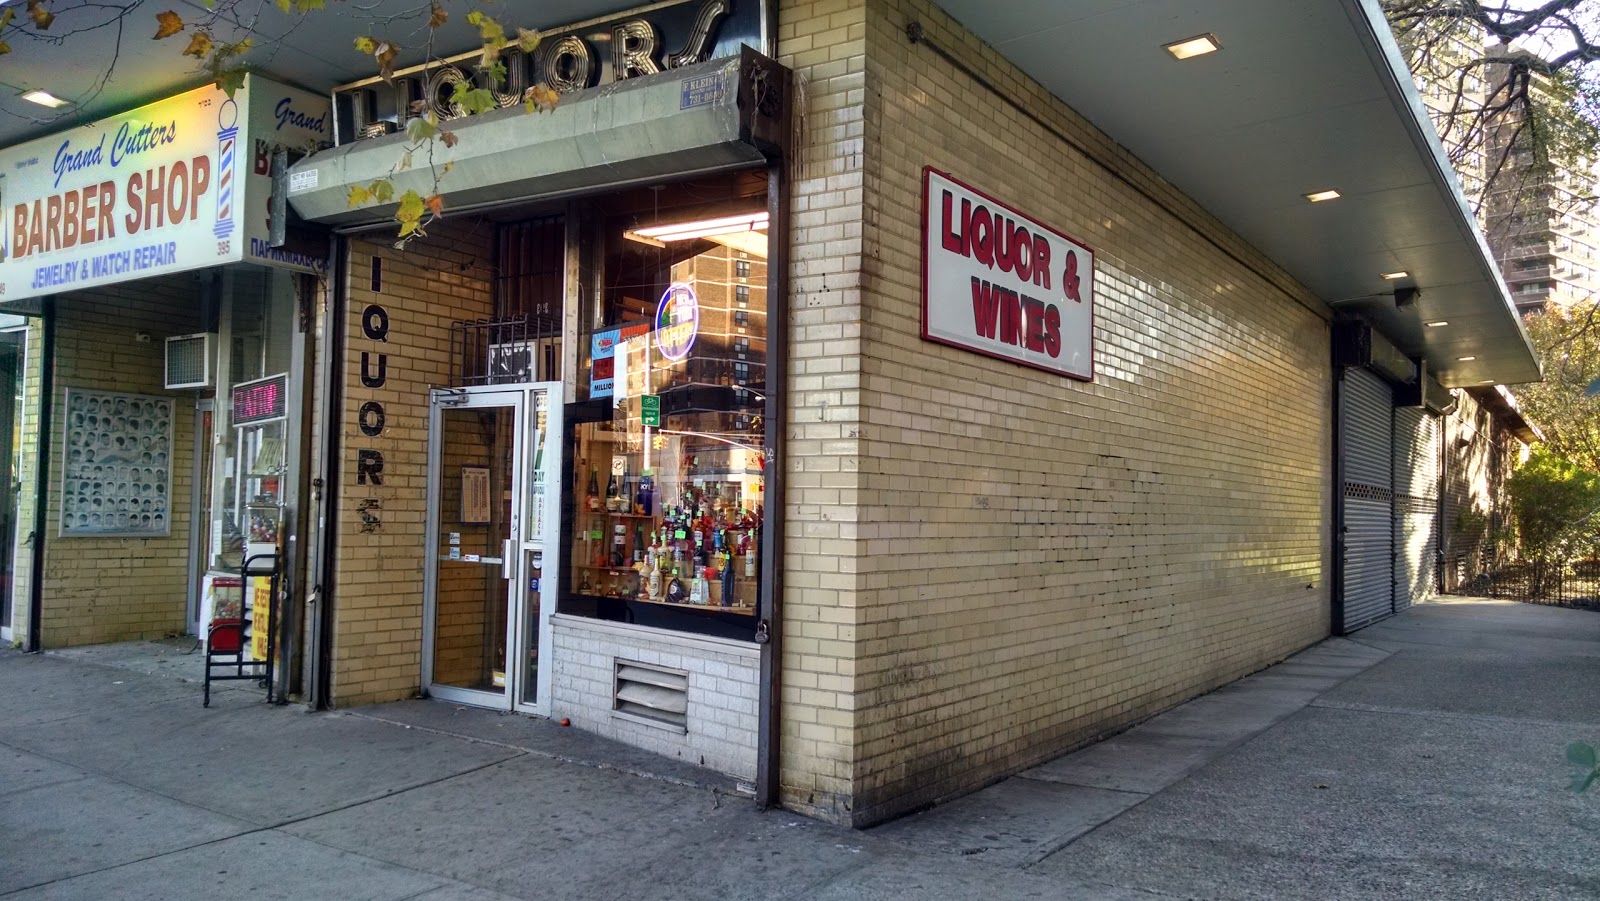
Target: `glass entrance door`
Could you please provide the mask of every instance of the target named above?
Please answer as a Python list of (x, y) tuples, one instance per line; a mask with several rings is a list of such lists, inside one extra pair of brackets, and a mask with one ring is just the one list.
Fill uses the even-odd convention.
[(555, 562), (545, 559), (545, 549), (557, 545), (545, 533), (557, 523), (549, 497), (554, 485), (544, 450), (553, 411), (561, 409), (550, 394), (557, 386), (498, 387), (433, 391), (431, 398), (430, 465), (424, 682), (432, 696), (484, 706), (547, 714), (549, 674), (541, 662), (541, 648), (548, 648), (550, 602), (546, 604), (542, 570)]
[(14, 579), (16, 568), (18, 521), (18, 502), (21, 475), (19, 448), (23, 350), (26, 331), (0, 332), (0, 640), (12, 641), (13, 614), (15, 602)]

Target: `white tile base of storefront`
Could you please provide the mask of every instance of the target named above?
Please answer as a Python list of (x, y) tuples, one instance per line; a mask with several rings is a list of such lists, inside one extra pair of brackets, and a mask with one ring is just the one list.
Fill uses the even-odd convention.
[[(759, 690), (759, 648), (752, 643), (678, 633), (566, 615), (553, 616), (554, 654), (553, 718), (569, 718), (574, 726), (631, 745), (745, 779), (753, 779), (756, 767)], [(617, 664), (634, 663), (687, 673), (686, 724), (682, 727), (655, 723), (614, 710)]]

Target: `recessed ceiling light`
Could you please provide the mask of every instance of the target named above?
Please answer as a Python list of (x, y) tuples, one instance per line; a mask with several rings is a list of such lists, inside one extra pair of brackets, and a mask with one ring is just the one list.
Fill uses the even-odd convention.
[(1329, 189), (1310, 193), (1304, 195), (1306, 199), (1314, 203), (1327, 201), (1339, 198), (1342, 195), (1336, 190)]
[(1405, 271), (1397, 271), (1393, 272), (1383, 273), (1381, 277), (1387, 280), (1396, 280), (1408, 277), (1409, 273)]
[(37, 89), (24, 92), (20, 95), (22, 99), (51, 108), (58, 108), (67, 105), (69, 101), (57, 97), (46, 91)]
[(1479, 384), (1487, 385), (1491, 385), (1496, 384), (1496, 381), (1493, 379), (1485, 379)]
[(1470, 355), (1468, 356), (1463, 356), (1458, 358), (1458, 362), (1468, 362), (1476, 360), (1476, 357)]
[(1163, 47), (1178, 60), (1183, 60), (1211, 53), (1220, 49), (1220, 44), (1214, 35), (1208, 33), (1167, 44)]
[(1447, 326), (1449, 322), (1445, 320), (1439, 320), (1435, 321), (1426, 322), (1427, 327), (1434, 328)]

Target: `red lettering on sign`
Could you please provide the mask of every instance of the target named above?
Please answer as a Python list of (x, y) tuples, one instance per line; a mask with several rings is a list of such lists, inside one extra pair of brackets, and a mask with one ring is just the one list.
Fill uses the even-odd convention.
[(62, 246), (66, 248), (75, 246), (79, 239), (79, 226), (80, 208), (79, 195), (77, 191), (68, 191), (63, 196)]
[(996, 286), (995, 291), (1001, 296), (1000, 307), (1000, 324), (998, 341), (1015, 346), (1021, 346), (1023, 342), (1022, 336), (1024, 329), (1024, 325), (1020, 302), (1020, 295), (1016, 292)]
[(978, 335), (991, 339), (995, 337), (998, 320), (999, 294), (989, 282), (973, 277), (971, 281), (972, 298), (975, 326)]
[(1051, 286), (1051, 252), (1048, 238), (1031, 233), (1026, 227), (981, 205), (974, 206), (969, 199), (963, 198), (957, 214), (953, 194), (947, 190), (940, 192), (940, 241), (944, 250), (973, 259), (991, 269), (998, 267), (1003, 272), (1014, 273), (1019, 279), (1047, 289)]
[[(965, 240), (965, 228), (957, 229), (953, 228), (952, 215), (953, 198), (951, 192), (947, 190), (942, 192), (942, 242), (945, 250), (965, 256), (969, 255)], [(962, 221), (964, 222), (970, 211), (970, 201), (963, 199)]]
[(60, 221), (61, 207), (61, 197), (57, 195), (52, 195), (46, 199), (46, 218), (44, 248), (47, 252), (61, 247), (61, 225)]
[(1023, 346), (1029, 351), (1038, 352), (1043, 352), (1045, 347), (1044, 328), (1044, 304), (1041, 300), (1023, 295), (1022, 300), (1022, 305), (1025, 317), (1025, 330)]
[(1056, 305), (1052, 304), (1047, 307), (1044, 318), (1045, 328), (1045, 349), (1049, 356), (1053, 358), (1059, 357), (1062, 349), (1061, 336), (1061, 311)]
[(101, 184), (99, 190), (99, 216), (100, 220), (99, 235), (102, 240), (114, 238), (115, 234), (113, 215), (115, 204), (115, 182), (107, 181)]
[(130, 210), (124, 217), (124, 222), (127, 233), (131, 235), (137, 233), (141, 227), (141, 208), (139, 198), (143, 183), (143, 177), (141, 173), (135, 172), (130, 175), (126, 191), (127, 202)]
[(991, 268), (994, 264), (993, 234), (994, 224), (988, 209), (980, 205), (975, 208), (968, 223), (970, 234), (968, 241), (971, 255), (979, 262)]

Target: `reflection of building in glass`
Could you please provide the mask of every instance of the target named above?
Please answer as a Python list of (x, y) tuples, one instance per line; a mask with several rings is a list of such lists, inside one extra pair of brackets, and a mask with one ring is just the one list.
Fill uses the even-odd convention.
[[(698, 296), (700, 320), (696, 349), (684, 368), (683, 379), (690, 384), (715, 385), (747, 390), (736, 392), (735, 403), (756, 410), (760, 408), (760, 397), (765, 395), (767, 342), (766, 259), (747, 251), (721, 245), (672, 267), (671, 280), (690, 285)], [(736, 411), (722, 427), (738, 430), (749, 428), (750, 414)]]

